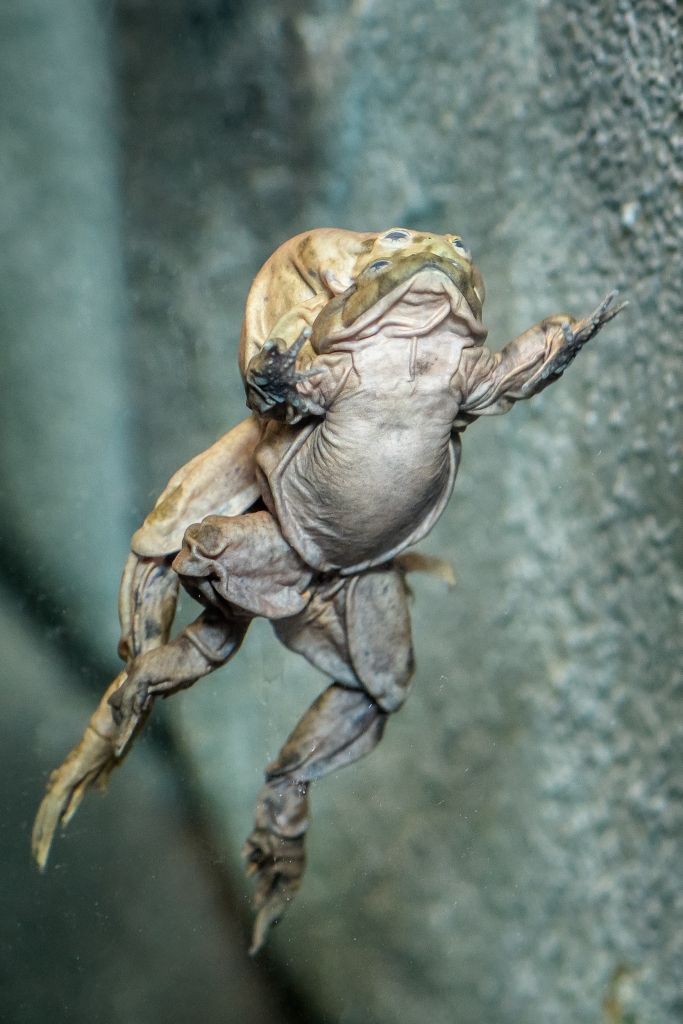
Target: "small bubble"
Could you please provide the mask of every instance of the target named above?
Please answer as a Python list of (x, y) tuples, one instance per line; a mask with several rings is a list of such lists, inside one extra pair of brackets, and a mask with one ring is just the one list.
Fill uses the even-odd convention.
[(634, 230), (640, 209), (640, 203), (633, 201), (622, 205), (620, 209), (620, 217), (622, 226), (629, 230)]

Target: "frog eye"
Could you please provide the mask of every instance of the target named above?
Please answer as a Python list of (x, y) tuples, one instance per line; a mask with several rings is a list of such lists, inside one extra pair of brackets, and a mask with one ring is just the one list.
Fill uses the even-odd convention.
[(467, 259), (471, 259), (471, 255), (467, 247), (460, 238), (454, 238), (450, 240), (454, 247), (458, 252), (461, 255)]
[(376, 260), (366, 268), (366, 272), (371, 273), (377, 273), (381, 271), (390, 265), (390, 260)]
[(381, 240), (394, 243), (399, 242), (407, 242), (411, 237), (408, 231), (401, 229), (394, 229), (384, 235)]

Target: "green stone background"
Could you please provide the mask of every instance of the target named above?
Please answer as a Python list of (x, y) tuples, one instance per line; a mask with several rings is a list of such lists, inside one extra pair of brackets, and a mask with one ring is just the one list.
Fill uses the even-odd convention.
[[(80, 338), (50, 311), (26, 346), (27, 288), (64, 264), (49, 248), (23, 266), (24, 292), (4, 272), (0, 292), (9, 353), (25, 352), (3, 403), (13, 443), (0, 456), (11, 484), (3, 503), (8, 572), (31, 585), (68, 638), (103, 662), (109, 657), (118, 543), (176, 468), (244, 415), (235, 354), (244, 298), (252, 275), (274, 246), (298, 230), (326, 224), (366, 230), (402, 225), (458, 232), (469, 241), (487, 282), (486, 320), (494, 348), (551, 311), (585, 312), (615, 284), (632, 304), (556, 386), (508, 416), (473, 426), (465, 437), (463, 466), (451, 506), (422, 548), (453, 559), (459, 583), (450, 594), (436, 580), (415, 579), (414, 628), (419, 668), (412, 696), (371, 759), (315, 785), (307, 878), (296, 903), (273, 937), (269, 955), (329, 1020), (344, 1022), (668, 1024), (683, 1014), (681, 797), (683, 782), (680, 364), (683, 106), (680, 5), (673, 0), (475, 3), (470, 0), (256, 0), (243, 4), (214, 0), (122, 0), (104, 13), (115, 90), (94, 118), (108, 155), (88, 176), (110, 199), (112, 212), (100, 245), (111, 266), (88, 298), (106, 326)], [(274, 644), (267, 624), (258, 622), (232, 665), (167, 705), (168, 722), (226, 872), (241, 887), (238, 853), (263, 768), (325, 681)], [(92, 439), (76, 464), (91, 489), (70, 478), (42, 391), (50, 363), (34, 356), (49, 341), (61, 354), (55, 365), (70, 381), (82, 350), (99, 355), (106, 424), (88, 410), (93, 388), (75, 388), (65, 419), (74, 436)], [(37, 236), (44, 232), (35, 203), (17, 213)], [(3, 260), (15, 268), (23, 234), (11, 236)], [(16, 429), (18, 410), (33, 410), (36, 433)], [(26, 179), (20, 165), (9, 163), (8, 180)], [(95, 217), (82, 202), (73, 205), (91, 227)], [(68, 314), (76, 322), (84, 306), (77, 295)], [(81, 247), (81, 266), (93, 266), (91, 249)], [(0, 76), (17, 73), (3, 54)], [(95, 483), (100, 469), (114, 496)]]

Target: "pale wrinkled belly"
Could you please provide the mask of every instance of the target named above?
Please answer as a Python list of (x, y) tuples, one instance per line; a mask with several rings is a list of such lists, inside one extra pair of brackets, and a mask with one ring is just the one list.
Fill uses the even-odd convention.
[(369, 425), (366, 431), (356, 429), (350, 437), (347, 431), (343, 444), (334, 432), (321, 427), (312, 432), (283, 472), (278, 484), (278, 510), (284, 534), (307, 561), (318, 568), (347, 570), (378, 563), (427, 532), (448, 500), (456, 469), (448, 436), (423, 438), (416, 430), (382, 432)]

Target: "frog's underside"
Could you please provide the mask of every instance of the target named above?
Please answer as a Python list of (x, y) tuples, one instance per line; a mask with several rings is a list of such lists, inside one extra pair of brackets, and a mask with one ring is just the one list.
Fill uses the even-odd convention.
[[(444, 562), (404, 551), (427, 533), (450, 498), (459, 462), (461, 433), (477, 416), (502, 413), (557, 379), (585, 342), (618, 312), (611, 294), (591, 316), (578, 322), (566, 314), (546, 318), (494, 355), (484, 345), (482, 278), (460, 239), (396, 229), (378, 235), (323, 229), (295, 237), (276, 251), (258, 274), (250, 291), (240, 346), (240, 366), (252, 415), (176, 473), (133, 540), (120, 591), (121, 655), (127, 664), (105, 694), (80, 743), (52, 775), (33, 830), (34, 854), (44, 868), (56, 826), (68, 822), (90, 784), (103, 788), (150, 711), (155, 698), (183, 689), (225, 662), (237, 651), (254, 616), (271, 618), (277, 636), (334, 680), (305, 714), (266, 773), (266, 782), (257, 799), (255, 826), (244, 846), (249, 872), (257, 875), (254, 951), (295, 894), (304, 872), (309, 782), (367, 754), (380, 740), (388, 716), (403, 705), (414, 668), (404, 573), (419, 568), (450, 578)], [(169, 640), (180, 584), (205, 607), (198, 619)]]

